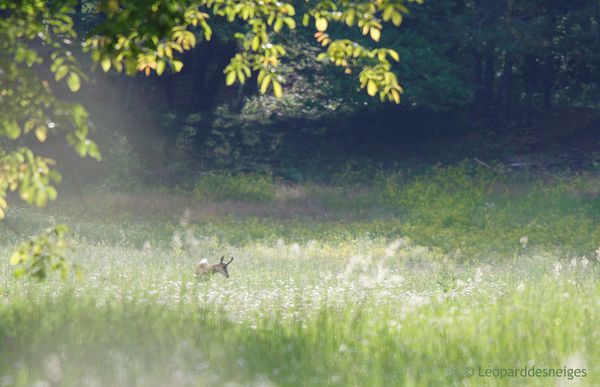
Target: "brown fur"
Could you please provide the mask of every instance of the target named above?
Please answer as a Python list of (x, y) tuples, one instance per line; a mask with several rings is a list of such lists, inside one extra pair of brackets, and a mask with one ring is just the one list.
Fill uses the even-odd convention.
[(196, 267), (195, 274), (198, 279), (205, 279), (212, 275), (216, 273), (220, 273), (227, 278), (229, 278), (229, 274), (227, 268), (229, 264), (233, 261), (233, 257), (231, 257), (230, 261), (226, 263), (223, 262), (225, 256), (221, 256), (220, 263), (214, 264), (208, 264), (208, 262), (204, 260)]

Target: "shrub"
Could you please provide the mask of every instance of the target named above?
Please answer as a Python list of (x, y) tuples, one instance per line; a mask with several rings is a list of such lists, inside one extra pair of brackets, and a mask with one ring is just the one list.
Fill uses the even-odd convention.
[(195, 191), (197, 195), (205, 199), (217, 201), (224, 201), (229, 200), (249, 202), (267, 202), (273, 200), (275, 196), (275, 187), (270, 174), (252, 173), (240, 173), (234, 174), (230, 172), (224, 172), (220, 173), (212, 172), (202, 176), (196, 184)]
[(363, 160), (355, 160), (357, 161), (344, 163), (341, 165), (336, 167), (331, 176), (330, 181), (333, 185), (341, 187), (350, 187), (364, 185), (370, 185), (379, 171), (378, 167), (371, 162)]
[(462, 218), (468, 215), (473, 209), (482, 204), (486, 196), (491, 192), (497, 177), (489, 171), (466, 162), (457, 165), (445, 167), (441, 166), (435, 166), (423, 174), (417, 175), (409, 179), (405, 178), (402, 173), (396, 171), (380, 172), (376, 175), (374, 186), (378, 190), (381, 202), (386, 205), (405, 209), (412, 212), (417, 211), (429, 221), (441, 222), (446, 218)]

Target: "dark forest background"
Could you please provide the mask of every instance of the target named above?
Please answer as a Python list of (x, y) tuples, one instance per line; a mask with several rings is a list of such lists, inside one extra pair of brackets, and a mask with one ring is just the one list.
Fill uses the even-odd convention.
[[(386, 168), (400, 165), (415, 169), (431, 163), (476, 158), (487, 163), (495, 162), (542, 168), (594, 169), (597, 165), (600, 117), (600, 1), (572, 1), (522, 0), (448, 0), (412, 4), (401, 28), (385, 30), (381, 44), (399, 51), (401, 60), (394, 68), (405, 91), (400, 105), (383, 104), (358, 90), (354, 79), (339, 69), (314, 60), (316, 49), (309, 31), (295, 31), (287, 36), (285, 45), (290, 54), (283, 66), (285, 75), (283, 98), (260, 94), (253, 80), (243, 85), (226, 86), (223, 70), (236, 50), (235, 39), (226, 40), (228, 24), (215, 22), (215, 39), (204, 41), (182, 57), (184, 65), (182, 73), (131, 77), (93, 72), (91, 81), (74, 98), (65, 90), (64, 97), (81, 99), (89, 110), (97, 139), (106, 158), (102, 164), (87, 160), (75, 171), (64, 170), (66, 176), (76, 176), (74, 182), (91, 181), (120, 186), (151, 183), (184, 185), (206, 171), (266, 172), (285, 181), (328, 180), (334, 171), (360, 164)], [(99, 16), (85, 0), (77, 6), (76, 27), (82, 36), (93, 28)]]

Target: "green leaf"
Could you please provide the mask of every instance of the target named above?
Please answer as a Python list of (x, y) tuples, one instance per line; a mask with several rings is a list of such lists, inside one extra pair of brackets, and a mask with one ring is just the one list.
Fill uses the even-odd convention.
[(78, 141), (74, 146), (74, 147), (76, 151), (80, 156), (80, 157), (84, 157), (87, 153), (87, 146), (84, 141)]
[(251, 77), (251, 69), (247, 66), (244, 64), (242, 64), (242, 70), (248, 78)]
[(270, 74), (266, 74), (262, 80), (260, 88), (261, 93), (263, 94), (266, 92), (271, 81), (272, 75)]
[(156, 71), (157, 75), (161, 75), (164, 71), (166, 67), (166, 65), (164, 61), (161, 60), (156, 63)]
[(175, 60), (173, 60), (172, 63), (173, 68), (175, 72), (180, 72), (183, 66), (183, 62)]
[(393, 101), (397, 104), (401, 103), (400, 102), (400, 93), (396, 90), (391, 90), (391, 94)]
[(23, 200), (30, 204), (33, 202), (33, 194), (34, 192), (33, 187), (28, 186), (28, 183), (23, 182), (21, 185), (20, 190), (20, 195)]
[(252, 40), (252, 44), (251, 47), (253, 51), (257, 51), (259, 49), (260, 45), (260, 39), (258, 35), (255, 35)]
[(245, 78), (246, 78), (244, 74), (241, 69), (238, 69), (236, 73), (237, 74), (237, 78), (242, 85), (245, 83)]
[(229, 86), (234, 84), (235, 83), (236, 75), (235, 71), (230, 71), (226, 76), (226, 84)]
[(95, 142), (91, 141), (89, 143), (88, 152), (89, 156), (99, 161), (102, 159), (102, 156)]
[(4, 121), (4, 127), (5, 133), (7, 137), (13, 140), (18, 138), (20, 136), (21, 130), (16, 120), (8, 120)]
[(40, 126), (35, 129), (35, 135), (38, 140), (38, 141), (43, 142), (47, 139), (47, 135), (48, 133), (47, 128), (43, 126)]
[(114, 59), (112, 61), (112, 65), (116, 72), (121, 73), (123, 69), (123, 65), (121, 61)]
[(276, 98), (280, 98), (282, 95), (282, 88), (281, 84), (277, 81), (273, 80), (273, 88), (274, 94)]
[(346, 25), (348, 26), (352, 26), (354, 25), (355, 17), (355, 13), (350, 11), (346, 17)]
[(283, 20), (284, 22), (290, 30), (292, 30), (296, 28), (296, 21), (291, 17), (285, 17)]
[(367, 92), (370, 96), (374, 96), (377, 92), (377, 86), (374, 81), (370, 80), (369, 80), (367, 84)]
[(273, 30), (276, 32), (279, 32), (283, 26), (283, 20), (281, 18), (277, 18), (274, 24)]
[(37, 192), (36, 199), (35, 203), (37, 207), (45, 207), (46, 203), (47, 205), (47, 200), (48, 196), (45, 190), (41, 190)]
[(96, 49), (91, 52), (91, 56), (92, 60), (96, 62), (100, 61), (101, 56), (101, 52), (100, 51)]
[(327, 19), (323, 18), (317, 18), (315, 22), (316, 29), (321, 32), (323, 32), (327, 29), (328, 25), (328, 23)]
[(385, 21), (389, 21), (392, 16), (394, 12), (394, 8), (393, 5), (390, 5), (386, 7), (382, 15), (383, 20)]
[(203, 30), (205, 39), (208, 41), (210, 41), (212, 34), (212, 30), (210, 26), (204, 21), (201, 23)]
[(104, 57), (101, 61), (101, 66), (104, 72), (108, 72), (110, 70), (111, 66), (111, 61), (110, 57)]
[(308, 14), (304, 14), (303, 17), (302, 21), (302, 25), (306, 27), (309, 25), (310, 19), (310, 15)]
[(77, 92), (80, 88), (80, 76), (73, 72), (71, 72), (67, 80), (67, 84), (69, 88), (72, 92)]
[(377, 42), (380, 40), (381, 34), (381, 30), (373, 27), (370, 29), (370, 36), (373, 40)]
[(56, 81), (60, 81), (68, 72), (69, 71), (69, 67), (65, 65), (61, 65), (55, 73), (55, 79)]
[(137, 72), (137, 61), (133, 58), (127, 58), (125, 61), (125, 68), (126, 74), (132, 76), (136, 74)]

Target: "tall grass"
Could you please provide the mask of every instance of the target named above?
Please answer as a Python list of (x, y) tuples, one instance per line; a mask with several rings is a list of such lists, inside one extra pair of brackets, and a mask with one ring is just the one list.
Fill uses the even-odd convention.
[[(442, 263), (406, 240), (384, 245), (364, 240), (340, 255), (325, 244), (250, 245), (242, 249), (230, 247), (228, 252), (236, 256), (229, 281), (217, 276), (205, 283), (197, 283), (192, 276), (194, 258), (155, 248), (140, 249), (86, 244), (78, 246), (78, 259), (85, 260), (87, 268), (83, 281), (16, 282), (2, 267), (3, 301), (0, 306), (0, 376), (6, 385), (31, 385), (42, 380), (65, 385), (220, 385), (231, 382), (246, 385), (469, 385), (548, 385), (548, 378), (489, 378), (464, 375), (467, 367), (483, 372), (488, 368), (584, 368), (588, 376), (576, 379), (590, 385), (600, 380), (600, 352), (597, 348), (600, 287), (597, 281), (597, 263), (580, 259), (562, 263), (552, 257), (522, 257), (518, 262), (500, 265), (457, 266)], [(550, 379), (553, 384), (567, 377)]]
[[(344, 183), (340, 176), (336, 187), (313, 185), (283, 187), (268, 181), (274, 195), (267, 201), (211, 201), (206, 198), (167, 202), (138, 196), (82, 209), (65, 202), (44, 212), (15, 208), (7, 213), (11, 231), (1, 223), (0, 248), (0, 385), (130, 386), (295, 385), (419, 386), (432, 385), (554, 385), (572, 381), (585, 385), (600, 384), (599, 312), (600, 233), (593, 179), (581, 177), (545, 180), (498, 174), (465, 164), (452, 167), (436, 167), (424, 175), (377, 172), (369, 183)], [(84, 270), (83, 278), (40, 282), (13, 279), (7, 259), (19, 236), (61, 221), (68, 222), (72, 231), (69, 258)], [(201, 256), (216, 261), (221, 255), (234, 256), (229, 279), (218, 276), (198, 283), (192, 273)], [(500, 370), (516, 370), (563, 371), (560, 377), (500, 377)], [(111, 216), (101, 215), (113, 204)]]
[(219, 173), (208, 173), (202, 176), (197, 182), (195, 188), (195, 193), (202, 198), (216, 201), (235, 200), (239, 200), (251, 202), (267, 202), (273, 199), (275, 195), (275, 188), (271, 180), (271, 176), (267, 174), (251, 173), (243, 173), (233, 174), (229, 172), (223, 172)]

